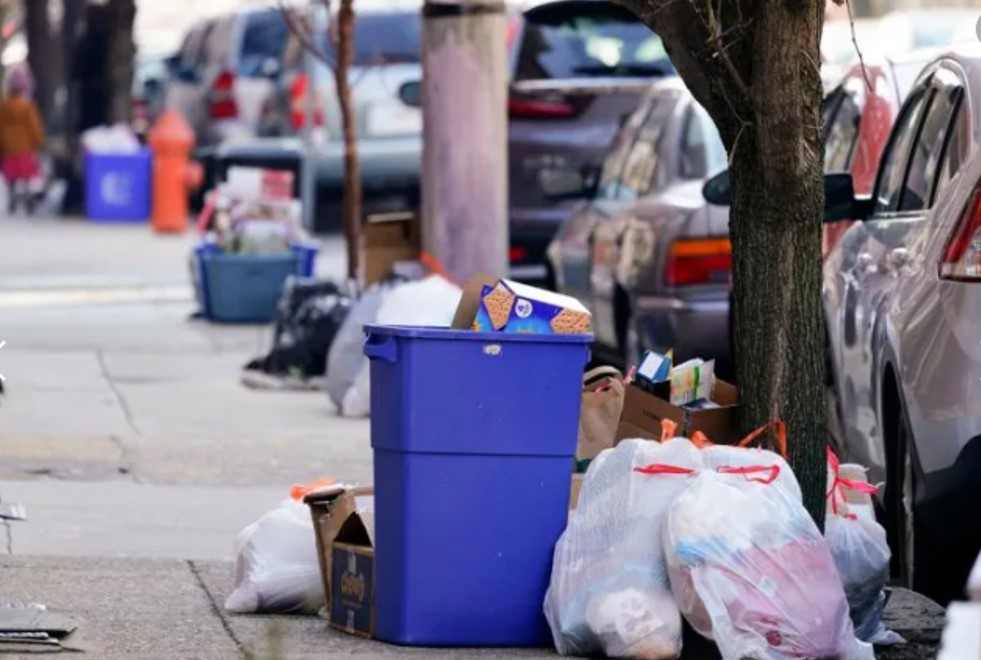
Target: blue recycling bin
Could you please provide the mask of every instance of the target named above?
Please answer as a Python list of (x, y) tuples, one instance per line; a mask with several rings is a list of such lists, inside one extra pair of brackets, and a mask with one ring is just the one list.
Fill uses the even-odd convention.
[(279, 255), (258, 255), (224, 254), (217, 245), (204, 242), (195, 247), (193, 276), (196, 296), (203, 316), (209, 320), (230, 323), (264, 323), (272, 320), (286, 280), (289, 276), (312, 277), (319, 248), (316, 244), (299, 243), (293, 246), (290, 253)]
[(88, 219), (99, 222), (146, 222), (151, 215), (152, 155), (149, 149), (141, 148), (138, 152), (121, 154), (101, 154), (89, 152), (85, 153), (85, 211)]
[(371, 364), (371, 439), (374, 457), (376, 638), (389, 643), (432, 646), (545, 646), (552, 642), (542, 610), (549, 581), (554, 547), (567, 522), (573, 460), (577, 439), (582, 378), (592, 336), (483, 333), (435, 328), (366, 326), (365, 352)]

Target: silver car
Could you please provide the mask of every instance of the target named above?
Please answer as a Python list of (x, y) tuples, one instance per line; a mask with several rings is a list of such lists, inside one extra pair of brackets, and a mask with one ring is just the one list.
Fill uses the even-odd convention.
[(860, 220), (845, 233), (827, 259), (824, 268), (823, 303), (826, 317), (831, 373), (841, 421), (839, 448), (846, 460), (870, 465), (872, 481), (886, 481), (881, 500), (893, 550), (895, 571), (903, 581), (943, 601), (958, 596), (963, 588), (970, 562), (981, 547), (981, 185), (981, 47), (972, 44), (938, 57), (926, 66), (903, 105), (882, 158), (871, 199), (856, 200), (852, 217)]
[[(729, 356), (728, 319), (731, 258), (728, 230), (728, 207), (707, 204), (701, 190), (706, 177), (726, 167), (726, 153), (713, 122), (678, 78), (673, 77), (654, 83), (617, 136), (593, 190), (592, 200), (582, 203), (563, 224), (548, 250), (559, 290), (583, 300), (593, 315), (597, 351), (614, 361), (636, 364), (643, 349), (674, 350), (678, 360), (694, 357), (725, 359)], [(546, 189), (560, 190), (565, 181), (546, 181)]]

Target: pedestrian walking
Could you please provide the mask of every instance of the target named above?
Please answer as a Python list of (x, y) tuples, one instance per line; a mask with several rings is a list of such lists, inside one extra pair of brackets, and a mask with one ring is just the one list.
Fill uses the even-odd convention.
[(35, 199), (31, 187), (32, 181), (41, 175), (38, 154), (44, 143), (45, 135), (39, 111), (31, 98), (32, 82), (27, 69), (17, 68), (8, 75), (5, 98), (0, 103), (0, 170), (7, 185), (9, 213), (15, 212), (18, 201), (22, 201), (27, 213), (33, 213)]

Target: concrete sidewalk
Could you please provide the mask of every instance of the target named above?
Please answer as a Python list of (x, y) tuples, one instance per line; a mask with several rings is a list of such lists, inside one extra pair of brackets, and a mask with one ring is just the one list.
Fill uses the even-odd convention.
[[(66, 559), (22, 557), (0, 557), (0, 593), (4, 599), (45, 604), (50, 610), (74, 617), (79, 627), (72, 640), (86, 649), (86, 655), (100, 660), (261, 658), (270, 660), (343, 659), (355, 657), (371, 660), (396, 656), (404, 658), (555, 658), (553, 650), (516, 649), (429, 649), (396, 647), (355, 638), (330, 630), (322, 619), (312, 616), (273, 616), (231, 615), (224, 612), (223, 603), (233, 586), (232, 565), (227, 562)], [(877, 652), (879, 660), (915, 660), (935, 657), (943, 622), (943, 611), (937, 606), (904, 590), (894, 592), (887, 610), (887, 624), (908, 638), (911, 644)], [(713, 657), (691, 647), (685, 656), (702, 660)], [(4, 657), (29, 659), (32, 655), (11, 655)]]

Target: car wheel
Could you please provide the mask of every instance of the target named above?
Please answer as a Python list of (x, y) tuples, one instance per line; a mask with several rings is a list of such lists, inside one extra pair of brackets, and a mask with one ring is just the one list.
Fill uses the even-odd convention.
[(904, 410), (900, 406), (896, 425), (894, 453), (888, 476), (887, 493), (890, 545), (892, 552), (892, 574), (902, 586), (912, 589), (918, 589), (923, 585), (925, 576), (922, 572), (923, 557), (922, 548), (922, 531), (917, 523), (916, 510), (916, 497), (917, 479), (913, 459), (913, 439)]

